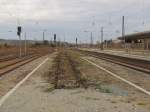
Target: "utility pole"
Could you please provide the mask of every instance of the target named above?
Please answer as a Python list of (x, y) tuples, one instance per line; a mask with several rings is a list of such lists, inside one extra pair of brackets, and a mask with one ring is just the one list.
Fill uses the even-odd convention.
[(43, 43), (44, 45), (45, 36), (45, 32), (43, 30)]
[(93, 45), (93, 35), (91, 31), (91, 48)]
[(103, 27), (101, 27), (101, 50), (103, 50)]
[(27, 55), (27, 46), (26, 43), (27, 45), (26, 40), (26, 31), (24, 36), (25, 40), (25, 55)]
[(64, 33), (64, 44), (66, 41), (66, 37)]
[(123, 40), (124, 48), (126, 48), (126, 43), (125, 32), (125, 28), (124, 23), (125, 25), (125, 19), (123, 15), (122, 20), (122, 36)]

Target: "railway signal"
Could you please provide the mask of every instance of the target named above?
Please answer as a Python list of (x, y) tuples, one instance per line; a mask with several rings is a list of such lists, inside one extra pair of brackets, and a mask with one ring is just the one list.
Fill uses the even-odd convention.
[(76, 38), (76, 47), (78, 47), (78, 38)]
[(19, 51), (19, 55), (21, 58), (22, 54), (21, 43), (21, 36), (22, 28), (23, 27), (19, 26), (17, 28), (17, 34), (19, 38), (19, 48), (20, 46)]
[(54, 43), (56, 47), (56, 34), (54, 34)]

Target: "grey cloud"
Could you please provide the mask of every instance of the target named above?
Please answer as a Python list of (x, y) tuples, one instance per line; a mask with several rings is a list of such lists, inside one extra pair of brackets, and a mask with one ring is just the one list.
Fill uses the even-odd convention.
[[(95, 41), (99, 39), (100, 26), (104, 26), (105, 34), (105, 39), (113, 38), (121, 35), (121, 19), (124, 14), (125, 18), (126, 28), (126, 33), (131, 33), (137, 30), (142, 31), (149, 30), (149, 26), (150, 22), (149, 20), (150, 16), (148, 13), (150, 5), (150, 1), (146, 0), (0, 0), (0, 32), (6, 32), (10, 28), (14, 29), (17, 25), (17, 18), (20, 18), (21, 23), (23, 26), (25, 31), (29, 32), (32, 39), (36, 37), (41, 39), (41, 32), (43, 29), (47, 29), (51, 35), (55, 32), (59, 34), (59, 35), (63, 34), (70, 35), (65, 37), (70, 41), (74, 41), (74, 39), (79, 33), (80, 40), (84, 41), (87, 39), (89, 42), (89, 34), (84, 33), (84, 30), (87, 30), (95, 32), (94, 35)], [(12, 37), (10, 37), (10, 34), (4, 33), (4, 38), (9, 38), (16, 37), (15, 33), (12, 34)], [(37, 33), (30, 33), (36, 30), (39, 32)], [(93, 26), (91, 25), (94, 20), (95, 25)], [(120, 33), (116, 33), (119, 29)], [(144, 20), (144, 25), (142, 24)]]

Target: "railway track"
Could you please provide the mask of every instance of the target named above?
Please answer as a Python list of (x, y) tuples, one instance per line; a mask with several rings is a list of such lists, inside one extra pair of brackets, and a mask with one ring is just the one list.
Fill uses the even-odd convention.
[(50, 77), (51, 82), (53, 82), (55, 88), (58, 89), (64, 88), (65, 89), (76, 88), (80, 87), (87, 88), (86, 80), (85, 80), (80, 76), (82, 75), (79, 70), (78, 70), (75, 62), (71, 57), (66, 51), (61, 51), (57, 56), (54, 61), (53, 70), (53, 71), (49, 77)]
[(117, 64), (130, 68), (135, 70), (149, 74), (150, 74), (150, 61), (143, 60), (131, 58), (118, 56), (116, 55), (114, 55), (103, 53), (91, 51), (80, 50), (76, 50), (84, 54), (97, 58), (101, 59)]
[(35, 54), (31, 55), (25, 56), (24, 57), (11, 59), (3, 62), (0, 62), (0, 69), (2, 69), (15, 64), (19, 63), (23, 61), (31, 58), (37, 55)]
[[(0, 57), (0, 63), (3, 62), (9, 61), (12, 60), (19, 58), (18, 54), (13, 54), (9, 55)], [(26, 55), (24, 54), (23, 53), (21, 58), (31, 55), (34, 55), (36, 53), (30, 53)]]
[(0, 62), (8, 61), (13, 59), (17, 58), (17, 55), (7, 55), (9, 56), (5, 56), (0, 58)]
[(48, 48), (44, 49), (46, 48), (41, 49), (43, 50), (39, 49), (40, 50), (42, 51), (38, 51), (37, 52), (37, 48), (36, 51), (33, 50), (30, 52), (25, 56), (23, 56), (20, 58), (15, 54), (8, 55), (2, 56), (0, 56), (0, 77), (11, 71), (15, 70), (16, 68), (20, 68), (19, 67), (24, 65), (40, 57), (48, 54), (54, 52), (52, 49)]
[(81, 74), (82, 75), (80, 71), (80, 70), (77, 69), (76, 62), (71, 58), (73, 57), (69, 56), (66, 52), (66, 57), (67, 57), (70, 65), (72, 69), (74, 74), (73, 74), (77, 81), (82, 87), (87, 88), (88, 87), (87, 82), (85, 79), (81, 78)]
[(43, 55), (32, 55), (34, 56), (29, 56), (20, 60), (17, 61), (13, 63), (11, 63), (0, 68), (0, 77), (11, 71), (13, 71), (15, 69), (19, 68), (19, 67), (24, 65), (42, 56)]

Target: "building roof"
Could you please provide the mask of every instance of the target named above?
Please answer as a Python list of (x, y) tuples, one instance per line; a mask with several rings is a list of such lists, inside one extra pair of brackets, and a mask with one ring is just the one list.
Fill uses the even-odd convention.
[[(150, 38), (150, 31), (143, 31), (145, 32), (140, 32), (126, 35), (125, 34), (125, 38), (128, 40), (134, 40), (141, 39)], [(118, 39), (123, 40), (123, 37), (118, 37)]]

